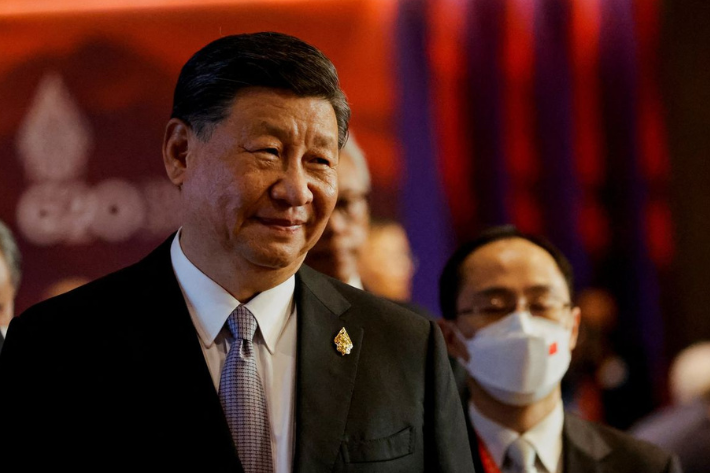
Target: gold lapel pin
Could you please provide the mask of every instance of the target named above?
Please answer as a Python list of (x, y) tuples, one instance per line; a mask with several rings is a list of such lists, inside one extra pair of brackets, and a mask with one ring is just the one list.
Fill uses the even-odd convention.
[(334, 340), (337, 350), (343, 356), (350, 353), (353, 347), (353, 344), (345, 328), (343, 327), (336, 336)]

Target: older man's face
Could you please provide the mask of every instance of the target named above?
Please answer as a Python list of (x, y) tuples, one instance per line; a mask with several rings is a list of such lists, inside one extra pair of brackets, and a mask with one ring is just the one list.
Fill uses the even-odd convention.
[(335, 205), (337, 196), (338, 128), (334, 108), (325, 98), (299, 97), (287, 92), (274, 89), (253, 87), (239, 91), (232, 105), (230, 115), (215, 126), (207, 140), (201, 140), (191, 133), (183, 174), (172, 180), (182, 186), (184, 210), (183, 241), (187, 240), (192, 255), (221, 264), (217, 259), (227, 258), (233, 270), (248, 266), (251, 270), (288, 269), (295, 271), (321, 234)]
[(316, 269), (344, 282), (349, 282), (358, 272), (358, 262), (359, 256), (366, 242), (369, 223), (369, 209), (367, 197), (369, 191), (365, 175), (355, 164), (352, 157), (345, 151), (341, 151), (338, 169), (338, 182), (339, 189), (337, 205), (320, 240), (308, 254), (306, 263)]
[(8, 326), (14, 314), (14, 305), (15, 289), (12, 285), (10, 271), (4, 256), (0, 252), (0, 326)]

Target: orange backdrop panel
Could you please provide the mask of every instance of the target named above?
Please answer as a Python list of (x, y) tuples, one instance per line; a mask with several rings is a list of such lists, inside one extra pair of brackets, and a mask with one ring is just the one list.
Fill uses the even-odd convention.
[[(196, 6), (183, 6), (3, 15), (0, 10), (0, 104), (0, 217), (16, 232), (25, 260), (25, 276), (17, 301), (18, 311), (41, 299), (48, 286), (60, 278), (81, 276), (92, 279), (137, 260), (169, 234), (172, 224), (165, 214), (177, 214), (173, 196), (155, 183), (165, 182), (160, 150), (164, 124), (170, 115), (172, 91), (181, 66), (196, 50), (218, 37), (231, 34), (269, 30), (293, 34), (320, 48), (334, 61), (353, 109), (351, 126), (369, 157), (374, 183), (385, 214), (394, 212), (399, 162), (393, 127), (394, 93), (392, 30), (394, 3), (374, 0), (339, 0), (312, 2), (257, 2)], [(39, 90), (52, 81), (46, 78), (60, 78), (63, 96), (75, 111), (55, 130), (34, 128), (30, 135), (43, 143), (46, 162), (65, 159), (62, 145), (52, 155), (53, 133), (60, 138), (78, 133), (86, 145), (82, 152), (84, 156), (71, 179), (47, 184), (42, 171), (31, 172), (21, 149), (31, 108), (37, 105)], [(63, 197), (45, 203), (46, 212), (64, 212), (89, 230), (75, 229), (71, 236), (44, 243), (28, 237), (18, 223), (19, 206), (29, 189), (40, 184), (64, 186)], [(83, 198), (100, 188), (105, 203), (112, 195), (117, 202), (107, 207), (105, 219), (118, 218), (126, 199), (123, 191), (132, 186), (132, 195), (146, 200), (142, 225), (134, 222), (135, 230), (123, 236), (115, 221), (100, 229), (101, 222), (80, 222)], [(122, 185), (104, 186), (118, 180)], [(109, 232), (112, 224), (120, 231)]]

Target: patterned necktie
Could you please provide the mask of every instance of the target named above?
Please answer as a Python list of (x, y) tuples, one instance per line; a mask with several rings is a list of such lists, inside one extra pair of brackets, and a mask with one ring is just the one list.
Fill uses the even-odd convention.
[(536, 454), (535, 447), (522, 437), (518, 437), (509, 447), (506, 454), (507, 457), (510, 461), (512, 468), (510, 471), (518, 473), (537, 473), (538, 471), (535, 466)]
[(264, 390), (257, 369), (256, 359), (252, 340), (257, 328), (257, 323), (253, 315), (245, 305), (239, 305), (228, 318), (227, 323), (230, 331), (234, 337), (221, 374), (219, 396), (240, 460), (246, 473), (273, 473), (270, 430)]

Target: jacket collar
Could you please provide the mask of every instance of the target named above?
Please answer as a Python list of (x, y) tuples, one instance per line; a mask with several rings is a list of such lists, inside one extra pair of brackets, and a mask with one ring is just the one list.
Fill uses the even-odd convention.
[(135, 270), (135, 274), (128, 276), (136, 282), (137, 300), (144, 302), (140, 309), (142, 330), (138, 331), (132, 330), (131, 336), (127, 338), (123, 351), (151, 363), (166, 356), (164, 346), (156, 344), (156, 340), (171, 340), (170, 362), (161, 366), (160, 374), (172, 391), (166, 394), (180, 397), (183, 403), (194, 407), (179, 414), (185, 418), (185, 423), (206, 434), (217, 458), (210, 459), (218, 464), (229, 465), (229, 469), (238, 473), (244, 471), (237, 457), (229, 429), (186, 304), (171, 264), (170, 248), (175, 233), (156, 249), (133, 267), (127, 268), (127, 272)]
[(580, 473), (601, 471), (601, 462), (605, 457), (611, 453), (611, 448), (597, 431), (584, 421), (576, 416), (566, 413), (563, 431), (563, 449), (564, 467), (563, 471), (568, 472), (580, 472)]
[[(338, 290), (339, 283), (303, 265), (297, 274), (295, 297), (298, 309), (298, 332), (296, 396), (296, 441), (294, 461), (294, 471), (311, 473), (332, 471), (343, 438), (363, 340), (364, 330), (354, 319), (348, 317), (350, 304)], [(346, 329), (354, 345), (349, 355), (341, 355), (336, 349), (334, 339), (342, 328)]]
[[(335, 463), (343, 439), (364, 333), (362, 326), (349, 317), (350, 302), (338, 291), (340, 283), (327, 277), (304, 265), (296, 274), (295, 300), (298, 312), (298, 332), (296, 390), (296, 421), (293, 471), (305, 473), (331, 472)], [(204, 382), (185, 384), (184, 391), (205, 390), (200, 397), (210, 405), (204, 407), (223, 433), (220, 437), (231, 443), (231, 437), (199, 346), (183, 296), (169, 262), (172, 236), (139, 264), (146, 281), (155, 281), (144, 286), (145, 296), (161, 305), (160, 313), (172, 314), (173, 320), (166, 326), (170, 337), (193, 340), (192, 346), (184, 348), (179, 355), (182, 370), (193, 374), (183, 378), (193, 380), (202, 378)], [(353, 344), (352, 353), (342, 356), (336, 349), (334, 339), (342, 327), (346, 329)], [(166, 323), (163, 317), (154, 317), (153, 322), (165, 330)]]

